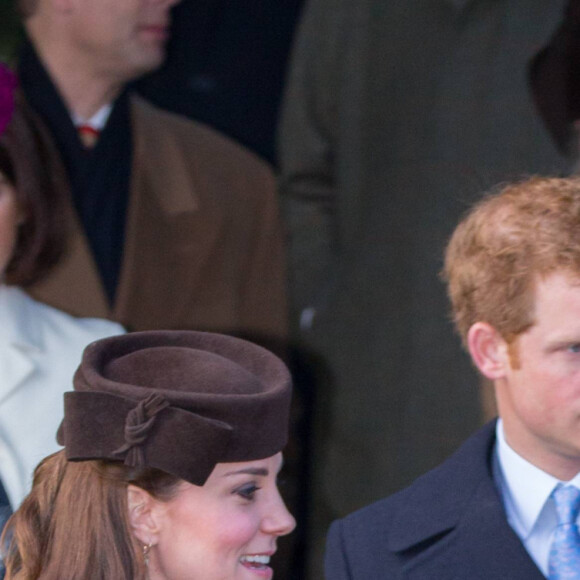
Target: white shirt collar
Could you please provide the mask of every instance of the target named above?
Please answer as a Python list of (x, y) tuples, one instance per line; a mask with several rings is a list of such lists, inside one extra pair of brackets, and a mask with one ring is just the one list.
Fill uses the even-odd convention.
[(555, 487), (560, 481), (527, 461), (511, 448), (506, 441), (501, 418), (497, 424), (496, 430), (498, 459), (502, 471), (505, 495), (503, 499), (511, 504), (513, 521), (512, 525), (520, 537), (525, 540), (531, 532), (547, 500)]
[(103, 130), (108, 120), (112, 110), (113, 104), (109, 103), (100, 108), (97, 112), (88, 119), (84, 119), (75, 113), (73, 113), (73, 122), (76, 127), (83, 125), (87, 125), (99, 132)]
[(550, 495), (558, 483), (580, 487), (580, 473), (568, 482), (562, 482), (533, 465), (523, 458), (506, 442), (501, 418), (496, 426), (496, 444), (494, 456), (494, 479), (502, 497), (508, 522), (523, 544), (530, 556), (544, 575), (548, 576), (548, 567), (549, 551), (557, 524), (557, 516), (554, 502)]

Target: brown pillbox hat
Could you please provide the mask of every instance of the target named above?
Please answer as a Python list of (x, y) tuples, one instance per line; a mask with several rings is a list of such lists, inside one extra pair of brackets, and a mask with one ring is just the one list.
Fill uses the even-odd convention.
[(283, 449), (287, 441), (291, 385), (290, 375), (282, 361), (265, 349), (243, 340), (218, 334), (189, 331), (153, 331), (132, 333), (96, 341), (87, 347), (73, 381), (75, 391), (65, 393), (65, 416), (57, 435), (58, 442), (64, 446), (67, 459), (71, 461), (98, 459), (119, 460), (130, 466), (157, 468), (196, 485), (203, 485), (217, 463), (248, 461), (270, 457)]

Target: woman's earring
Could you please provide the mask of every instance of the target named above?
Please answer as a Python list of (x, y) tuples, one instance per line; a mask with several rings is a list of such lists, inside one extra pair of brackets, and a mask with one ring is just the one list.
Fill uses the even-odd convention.
[(148, 567), (149, 565), (149, 559), (150, 551), (152, 547), (152, 543), (150, 541), (149, 544), (147, 544), (143, 545), (143, 555), (145, 566)]

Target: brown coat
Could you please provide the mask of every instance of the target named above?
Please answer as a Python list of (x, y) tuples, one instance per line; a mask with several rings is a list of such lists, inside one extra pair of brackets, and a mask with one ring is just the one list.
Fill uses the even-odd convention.
[(286, 333), (285, 281), (282, 228), (279, 221), (274, 178), (268, 167), (252, 154), (210, 129), (159, 109), (137, 97), (132, 98), (134, 153), (124, 255), (115, 305), (109, 307), (87, 240), (71, 204), (68, 218), (71, 234), (68, 253), (47, 279), (32, 289), (31, 294), (39, 300), (76, 315), (106, 317), (116, 320), (131, 330), (160, 329), (202, 329), (281, 339)]

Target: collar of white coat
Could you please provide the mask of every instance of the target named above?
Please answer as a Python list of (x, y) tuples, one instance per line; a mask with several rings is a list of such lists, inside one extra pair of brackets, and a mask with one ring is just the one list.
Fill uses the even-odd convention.
[(43, 350), (43, 343), (40, 325), (33, 308), (34, 302), (23, 292), (17, 288), (0, 284), (0, 406), (32, 372), (35, 367), (34, 354)]
[(18, 346), (25, 350), (42, 350), (44, 346), (40, 327), (33, 307), (34, 301), (18, 288), (0, 284), (0, 321), (0, 343)]

